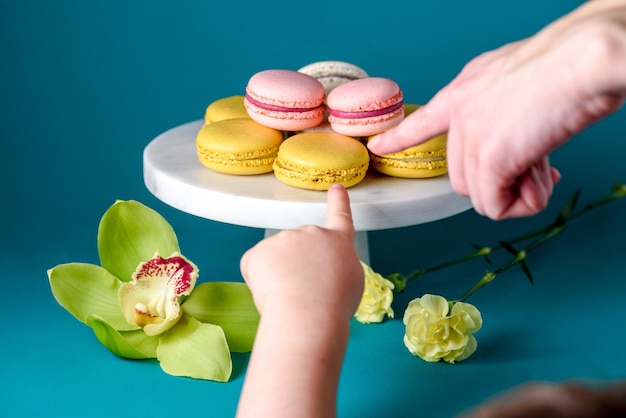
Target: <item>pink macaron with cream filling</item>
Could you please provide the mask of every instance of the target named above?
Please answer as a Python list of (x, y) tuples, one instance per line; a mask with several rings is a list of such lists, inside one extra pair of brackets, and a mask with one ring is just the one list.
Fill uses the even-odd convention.
[(249, 79), (246, 89), (244, 104), (250, 117), (259, 123), (278, 130), (293, 131), (308, 129), (320, 124), (324, 120), (325, 107), (324, 103), (325, 93), (323, 85), (313, 77), (296, 71), (288, 70), (273, 69), (259, 72), (255, 74)]
[(380, 133), (400, 123), (404, 116), (403, 94), (397, 83), (387, 78), (375, 77), (352, 80), (337, 87), (328, 94), (326, 101), (328, 109), (328, 120), (334, 131), (345, 135), (361, 137)]

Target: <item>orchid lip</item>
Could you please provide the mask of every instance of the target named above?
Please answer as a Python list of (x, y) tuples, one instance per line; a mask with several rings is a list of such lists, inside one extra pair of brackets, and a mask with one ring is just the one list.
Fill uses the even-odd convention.
[(118, 300), (122, 311), (127, 321), (144, 329), (145, 333), (149, 335), (157, 335), (166, 331), (176, 324), (182, 315), (182, 311), (179, 301), (179, 297), (189, 295), (193, 289), (198, 275), (198, 268), (183, 256), (176, 252), (167, 258), (163, 258), (157, 252), (150, 260), (140, 263), (132, 276), (132, 281), (122, 285), (118, 294)]

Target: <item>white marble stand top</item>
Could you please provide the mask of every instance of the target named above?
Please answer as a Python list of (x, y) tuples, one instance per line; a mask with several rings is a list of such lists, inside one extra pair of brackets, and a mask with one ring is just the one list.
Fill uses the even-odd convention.
[[(214, 172), (201, 165), (196, 156), (195, 137), (203, 121), (195, 121), (173, 128), (156, 137), (144, 150), (144, 178), (147, 188), (157, 197), (166, 203), (180, 210), (204, 218), (237, 225), (270, 229), (287, 229), (307, 224), (324, 225), (326, 216), (326, 193), (291, 187), (278, 181), (272, 173), (253, 176), (235, 176)], [(457, 195), (453, 190), (447, 176), (428, 179), (401, 179), (370, 172), (362, 182), (349, 189), (354, 222), (357, 231), (368, 231), (401, 227), (424, 223), (448, 217), (464, 211), (472, 207), (469, 199)]]

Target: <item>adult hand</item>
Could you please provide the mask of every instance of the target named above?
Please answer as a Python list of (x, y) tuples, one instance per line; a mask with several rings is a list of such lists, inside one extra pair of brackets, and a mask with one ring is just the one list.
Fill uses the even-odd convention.
[(587, 387), (572, 381), (568, 383), (554, 384), (542, 382), (530, 382), (519, 386), (489, 401), (477, 406), (466, 414), (460, 415), (464, 418), (496, 418), (500, 417), (523, 418), (531, 417), (572, 418), (624, 417), (626, 413), (626, 384), (622, 383), (608, 385), (598, 388)]
[(428, 103), (406, 118), (402, 123), (372, 139), (367, 147), (376, 154), (395, 152), (422, 142), (447, 131), (449, 176), (454, 189), (460, 194), (469, 196), (476, 211), (493, 219), (527, 216), (538, 212), (546, 206), (560, 175), (549, 163), (547, 155), (585, 127), (617, 110), (622, 104), (626, 95), (626, 0), (603, 0), (588, 2), (532, 37), (481, 55), (469, 62), (458, 76), (431, 99)]

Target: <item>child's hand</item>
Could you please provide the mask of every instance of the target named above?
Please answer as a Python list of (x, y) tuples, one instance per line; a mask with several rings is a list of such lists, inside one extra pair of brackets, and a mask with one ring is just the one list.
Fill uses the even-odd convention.
[(325, 228), (314, 226), (305, 226), (285, 231), (262, 241), (245, 253), (241, 260), (241, 271), (253, 294), (255, 302), (261, 314), (270, 309), (282, 311), (286, 314), (339, 315), (349, 320), (354, 314), (362, 296), (364, 280), (363, 273), (354, 245), (354, 230), (347, 191), (341, 186), (332, 186), (328, 193), (328, 214)]

